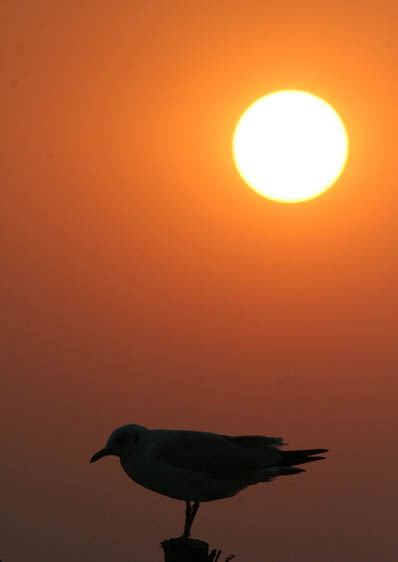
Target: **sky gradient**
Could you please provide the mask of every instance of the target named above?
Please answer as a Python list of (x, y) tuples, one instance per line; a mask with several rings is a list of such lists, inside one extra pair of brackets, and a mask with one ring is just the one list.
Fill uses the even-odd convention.
[[(2, 465), (1, 559), (5, 562), (162, 562), (159, 541), (182, 533), (184, 503), (157, 495), (129, 481), (114, 457), (90, 466), (89, 461), (115, 427), (128, 423), (157, 427), (195, 429), (231, 434), (282, 435), (291, 448), (329, 447), (328, 460), (308, 465), (307, 473), (251, 487), (234, 498), (202, 505), (192, 535), (236, 556), (237, 562), (392, 562), (396, 560), (397, 392), (396, 318), (397, 314), (397, 5), (395, 1), (333, 2), (180, 2), (5, 0), (0, 1), (0, 141), (2, 273), (1, 277)], [(293, 206), (263, 199), (243, 183), (232, 163), (232, 132), (241, 114), (256, 98), (279, 89), (302, 89), (326, 99), (343, 118), (349, 135), (350, 149), (346, 170), (336, 184), (321, 197)]]

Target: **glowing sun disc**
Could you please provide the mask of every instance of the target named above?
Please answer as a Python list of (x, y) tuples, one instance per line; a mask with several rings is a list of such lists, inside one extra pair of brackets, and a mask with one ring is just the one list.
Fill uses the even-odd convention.
[(235, 129), (233, 139), (233, 155), (236, 166), (244, 181), (258, 193), (268, 198), (284, 202), (298, 202), (316, 197), (328, 189), (337, 179), (343, 171), (348, 156), (348, 140), (345, 126), (336, 111), (321, 98), (303, 91), (287, 90), (269, 94), (257, 100), (243, 113)]

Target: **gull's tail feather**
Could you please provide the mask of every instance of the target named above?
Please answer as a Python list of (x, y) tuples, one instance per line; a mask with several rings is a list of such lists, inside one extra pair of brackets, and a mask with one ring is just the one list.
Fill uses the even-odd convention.
[(310, 450), (281, 451), (282, 455), (282, 460), (278, 462), (279, 466), (291, 467), (298, 464), (302, 464), (314, 461), (325, 459), (325, 456), (313, 456), (329, 451), (326, 449), (308, 449)]
[(302, 472), (305, 472), (305, 470), (299, 468), (287, 466), (278, 466), (277, 469), (277, 476), (286, 475), (298, 474)]
[(277, 477), (285, 475), (292, 475), (301, 473), (306, 471), (297, 467), (283, 466), (277, 465), (279, 466), (270, 467), (260, 470), (255, 473), (254, 483), (262, 482), (266, 482), (273, 481)]

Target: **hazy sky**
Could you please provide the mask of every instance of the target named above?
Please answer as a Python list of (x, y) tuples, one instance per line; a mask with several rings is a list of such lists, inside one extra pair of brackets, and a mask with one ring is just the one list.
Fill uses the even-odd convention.
[[(202, 1), (4, 0), (0, 2), (0, 136), (2, 288), (2, 486), (1, 559), (5, 562), (161, 562), (160, 541), (183, 532), (184, 504), (152, 493), (129, 481), (114, 457), (89, 466), (89, 457), (102, 446), (113, 428), (129, 422), (154, 427), (199, 429), (231, 434), (282, 435), (292, 448), (330, 447), (328, 460), (308, 466), (308, 473), (251, 487), (234, 498), (203, 505), (193, 526), (194, 536), (235, 555), (237, 562), (392, 562), (396, 560), (397, 418), (396, 284), (397, 280), (397, 5), (395, 1)], [(323, 97), (339, 112), (349, 132), (350, 152), (347, 167), (335, 186), (319, 198), (293, 206), (263, 199), (244, 184), (233, 166), (231, 150), (232, 132), (241, 113), (256, 98), (279, 89), (302, 89)]]

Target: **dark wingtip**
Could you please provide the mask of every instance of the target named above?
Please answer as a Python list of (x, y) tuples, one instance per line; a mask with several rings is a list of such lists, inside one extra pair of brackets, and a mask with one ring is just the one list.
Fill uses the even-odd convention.
[(299, 451), (306, 454), (307, 455), (311, 455), (320, 454), (324, 453), (329, 452), (329, 449), (310, 449), (312, 450), (307, 450)]
[(324, 460), (326, 457), (317, 455), (328, 452), (328, 449), (306, 449), (308, 450), (284, 451), (283, 453), (282, 460), (281, 464), (285, 466), (293, 466), (299, 464), (305, 464), (311, 462), (320, 460)]

